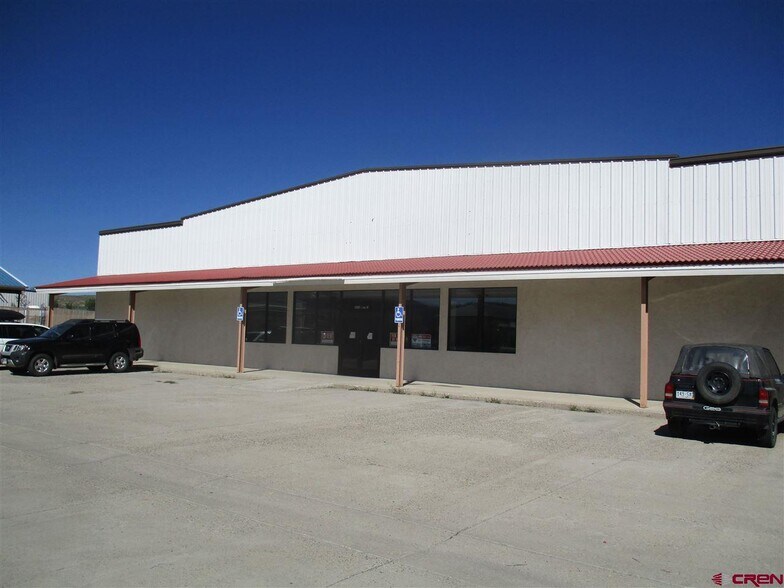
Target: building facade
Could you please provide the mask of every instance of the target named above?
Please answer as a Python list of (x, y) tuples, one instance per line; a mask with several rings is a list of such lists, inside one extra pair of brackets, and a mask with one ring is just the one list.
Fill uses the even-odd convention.
[[(405, 379), (632, 397), (644, 391), (658, 399), (682, 344), (703, 341), (749, 342), (766, 346), (782, 361), (784, 352), (784, 147), (686, 158), (663, 156), (363, 170), (199, 213), (172, 222), (101, 231), (97, 276), (40, 287), (50, 293), (96, 291), (98, 318), (134, 318), (142, 333), (146, 358), (234, 366), (239, 350), (247, 367), (385, 377), (395, 376), (398, 331), (392, 317), (395, 304), (405, 302)], [(243, 345), (238, 345), (235, 309), (242, 302), (247, 309)]]

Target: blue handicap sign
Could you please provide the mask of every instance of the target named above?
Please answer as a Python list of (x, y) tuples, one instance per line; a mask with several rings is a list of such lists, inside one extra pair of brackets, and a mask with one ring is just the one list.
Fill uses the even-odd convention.
[(404, 317), (405, 313), (404, 308), (402, 305), (395, 306), (394, 322), (397, 324), (402, 324), (404, 321)]
[(236, 319), (239, 323), (240, 322), (244, 320), (245, 311), (244, 307), (241, 305), (237, 307), (236, 314)]

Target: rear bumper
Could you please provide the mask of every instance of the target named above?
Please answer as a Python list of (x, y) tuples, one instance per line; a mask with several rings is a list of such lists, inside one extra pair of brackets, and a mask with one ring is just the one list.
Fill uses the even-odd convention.
[(769, 410), (764, 408), (730, 406), (726, 407), (717, 407), (694, 403), (679, 401), (664, 401), (663, 405), (667, 419), (676, 418), (687, 419), (690, 423), (727, 427), (744, 427), (759, 428), (767, 426), (770, 416)]
[(132, 361), (135, 361), (142, 358), (144, 353), (143, 348), (139, 347), (129, 348), (129, 353)]

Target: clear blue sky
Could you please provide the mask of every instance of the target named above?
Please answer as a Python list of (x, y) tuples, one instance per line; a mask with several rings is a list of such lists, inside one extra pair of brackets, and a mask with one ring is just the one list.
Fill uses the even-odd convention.
[(667, 153), (696, 154), (784, 144), (784, 1), (452, 2), (154, 1), (43, 2), (1, 0), (0, 5), (0, 264), (32, 285), (96, 274), (99, 229), (179, 219), (183, 215), (359, 168), (375, 166)]

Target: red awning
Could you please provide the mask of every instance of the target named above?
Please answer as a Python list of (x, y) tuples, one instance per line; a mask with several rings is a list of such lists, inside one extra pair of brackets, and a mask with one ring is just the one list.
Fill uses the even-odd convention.
[(657, 267), (775, 263), (784, 262), (784, 240), (766, 241), (622, 248), (435, 257), (251, 267), (96, 276), (38, 286), (41, 289), (55, 289), (193, 282), (267, 280), (305, 278), (437, 273), (612, 268)]

